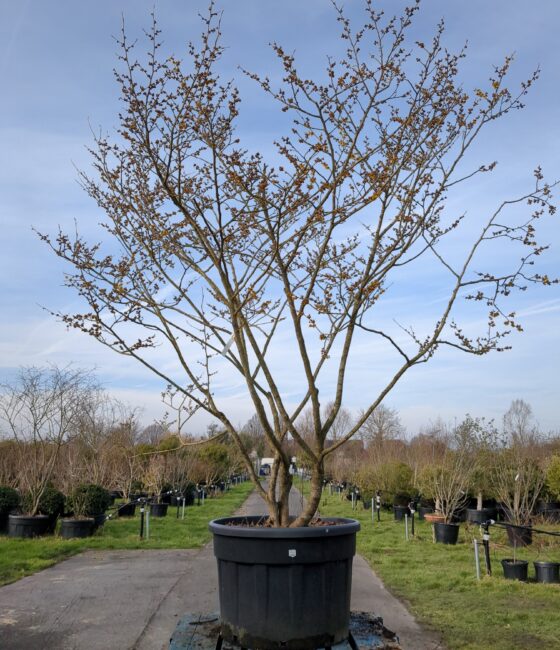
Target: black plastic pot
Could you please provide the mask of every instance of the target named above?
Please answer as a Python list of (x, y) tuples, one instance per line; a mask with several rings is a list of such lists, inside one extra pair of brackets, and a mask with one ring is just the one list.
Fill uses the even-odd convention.
[(135, 515), (135, 511), (136, 505), (135, 503), (128, 503), (117, 507), (117, 515), (120, 517), (131, 517)]
[(556, 501), (544, 501), (540, 500), (537, 504), (537, 512), (542, 513), (543, 511), (554, 510), (560, 510), (560, 502)]
[[(350, 600), (353, 559), (359, 522), (349, 519), (330, 519), (334, 525), (297, 528), (269, 528), (253, 526), (263, 517), (230, 517), (210, 522), (209, 527), (214, 536), (214, 552), (217, 559), (221, 624), (222, 635), (226, 641), (245, 647), (273, 650), (282, 648), (302, 650), (333, 646), (347, 638), (350, 612)], [(232, 523), (248, 525), (227, 525)]]
[(434, 512), (434, 508), (433, 507), (423, 506), (419, 506), (418, 511), (418, 519), (420, 520), (424, 520), (424, 518), (425, 514), (430, 514)]
[(60, 536), (65, 539), (90, 537), (93, 533), (94, 529), (94, 518), (90, 518), (86, 519), (61, 519)]
[(166, 517), (169, 503), (150, 503), (150, 517)]
[(547, 583), (560, 583), (560, 563), (556, 562), (536, 561), (534, 563), (536, 578), (536, 582)]
[(539, 513), (547, 522), (554, 523), (560, 523), (560, 509), (542, 509)]
[(468, 508), (466, 512), (466, 519), (468, 522), (475, 523), (479, 524), (485, 522), (490, 519), (497, 520), (497, 508), (483, 508), (480, 510)]
[(459, 531), (459, 525), (451, 523), (434, 523), (435, 537), (435, 541), (439, 543), (454, 545), (457, 544)]
[(410, 517), (410, 511), (408, 507), (409, 506), (394, 505), (393, 508), (395, 521), (402, 521), (405, 519), (405, 515), (409, 515)]
[(463, 507), (458, 509), (453, 513), (452, 518), (453, 523), (457, 523), (464, 522), (467, 520), (467, 509)]
[(504, 573), (504, 577), (507, 579), (525, 581), (527, 581), (528, 573), (528, 562), (523, 560), (515, 560), (508, 558), (501, 561)]
[(532, 544), (532, 532), (530, 528), (520, 528), (509, 526), (507, 526), (507, 534), (510, 546), (516, 546), (518, 547), (523, 546), (527, 546)]
[(107, 518), (106, 514), (104, 513), (99, 513), (101, 514), (94, 515), (93, 518), (93, 532), (94, 532), (99, 528), (103, 526)]
[(50, 519), (48, 515), (37, 515), (33, 516), (25, 515), (9, 515), (8, 532), (8, 536), (13, 537), (30, 538), (45, 535), (49, 533)]

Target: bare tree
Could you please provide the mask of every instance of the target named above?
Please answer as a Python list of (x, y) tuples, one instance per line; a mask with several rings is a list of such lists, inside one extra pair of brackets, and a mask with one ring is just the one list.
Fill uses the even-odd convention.
[(451, 433), (447, 432), (441, 434), (440, 438), (444, 445), (444, 451), (438, 462), (425, 467), (419, 475), (418, 483), (423, 495), (434, 500), (436, 512), (443, 515), (445, 523), (451, 523), (453, 516), (468, 500), (468, 492), (472, 479), (474, 468), (472, 454), (472, 448), (470, 443), (465, 444), (455, 428)]
[(532, 408), (528, 403), (521, 399), (514, 399), (511, 404), (508, 410), (503, 417), (503, 429), (505, 437), (510, 440), (513, 445), (524, 445), (537, 435), (537, 428), (533, 420)]
[[(444, 345), (475, 355), (506, 349), (505, 335), (521, 328), (505, 299), (529, 284), (551, 284), (531, 264), (544, 249), (535, 239), (535, 226), (542, 215), (553, 210), (550, 188), (537, 168), (534, 183), (515, 197), (502, 201), (476, 225), (467, 224), (462, 254), (445, 246), (449, 236), (462, 231), (466, 216), (445, 210), (447, 195), (474, 177), (493, 171), (494, 161), (467, 169), (460, 164), (491, 123), (519, 108), (537, 73), (513, 91), (506, 86), (511, 57), (495, 68), (488, 82), (468, 92), (459, 74), (466, 51), (449, 52), (442, 43), (443, 24), (426, 44), (409, 34), (418, 3), (394, 18), (387, 17), (366, 0), (364, 24), (355, 29), (340, 9), (334, 8), (346, 49), (340, 59), (328, 58), (323, 80), (315, 81), (300, 73), (294, 57), (277, 44), (272, 45), (284, 74), (281, 83), (247, 73), (292, 122), (277, 140), (274, 161), (241, 147), (236, 128), (240, 97), (234, 83), (221, 83), (216, 68), (222, 53), (220, 18), (211, 3), (200, 43), (189, 47), (185, 61), (160, 56), (160, 31), (155, 23), (150, 33), (148, 57), (139, 59), (123, 31), (118, 79), (123, 107), (116, 141), (100, 134), (92, 151), (95, 173), (81, 176), (84, 188), (102, 209), (110, 247), (60, 232), (57, 237), (42, 236), (72, 268), (65, 281), (85, 300), (86, 308), (75, 314), (59, 314), (68, 326), (84, 331), (118, 353), (135, 358), (169, 385), (189, 414), (200, 408), (215, 418), (239, 445), (248, 471), (266, 501), (273, 524), (299, 526), (309, 523), (319, 504), (326, 460), (359, 430), (408, 370), (429, 361)], [(377, 308), (392, 291), (392, 277), (406, 267), (410, 283), (428, 259), (438, 266), (449, 291), (430, 327), (378, 325)], [(347, 433), (329, 447), (325, 443), (341, 408), (355, 341), (363, 337), (388, 345), (397, 361), (380, 388), (363, 388), (368, 405)], [(214, 377), (226, 364), (238, 375), (278, 461), (278, 471), (265, 493), (237, 428), (222, 405)], [(290, 436), (312, 462), (311, 492), (304, 511), (293, 521), (289, 520), (290, 460), (285, 442)], [(455, 304), (464, 297), (483, 309), (487, 325), (475, 335), (463, 329)], [(304, 387), (294, 404), (292, 386), (280, 382), (274, 351), (288, 358)], [(175, 355), (183, 375), (170, 374), (151, 349), (166, 345)], [(313, 446), (300, 434), (296, 422), (307, 407), (312, 412)], [(328, 414), (320, 406), (325, 383), (332, 375)]]
[(385, 440), (401, 437), (405, 431), (402, 425), (397, 411), (381, 403), (366, 419), (360, 430), (360, 434), (363, 440), (369, 445), (380, 446)]
[(75, 431), (83, 407), (94, 388), (91, 376), (82, 370), (52, 366), (48, 368), (22, 368), (13, 383), (5, 384), (0, 387), (0, 422), (16, 443), (12, 448), (15, 452), (18, 469), (18, 487), (29, 496), (29, 515), (37, 514), (41, 497), (53, 475), (61, 449), (68, 436)]

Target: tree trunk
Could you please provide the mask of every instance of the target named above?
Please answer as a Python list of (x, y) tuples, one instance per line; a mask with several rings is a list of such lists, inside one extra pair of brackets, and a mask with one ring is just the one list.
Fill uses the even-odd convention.
[(316, 512), (319, 506), (322, 493), (324, 474), (324, 468), (322, 463), (319, 467), (313, 468), (311, 479), (310, 493), (309, 497), (306, 501), (305, 506), (302, 512), (291, 525), (293, 527), (305, 526), (309, 524)]

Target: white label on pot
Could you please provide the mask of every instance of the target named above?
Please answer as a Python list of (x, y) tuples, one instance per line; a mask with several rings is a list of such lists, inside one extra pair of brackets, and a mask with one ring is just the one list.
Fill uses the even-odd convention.
[(293, 558), (296, 557), (296, 549), (289, 549), (288, 553), (289, 557)]

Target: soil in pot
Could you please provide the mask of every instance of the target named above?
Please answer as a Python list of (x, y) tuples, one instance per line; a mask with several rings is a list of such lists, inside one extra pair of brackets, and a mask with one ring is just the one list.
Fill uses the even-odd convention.
[(522, 547), (527, 546), (532, 544), (532, 530), (529, 528), (516, 528), (518, 527), (507, 526), (507, 534), (510, 546), (515, 547)]
[(497, 520), (497, 508), (483, 508), (479, 510), (469, 508), (466, 512), (467, 517), (466, 518), (468, 522), (475, 523), (479, 524), (485, 522), (490, 519)]
[(395, 521), (404, 521), (406, 515), (410, 516), (410, 511), (408, 507), (409, 506), (394, 505), (393, 508)]
[(86, 518), (84, 519), (61, 519), (60, 536), (65, 539), (80, 538), (88, 537), (92, 535), (94, 530), (94, 518)]
[(458, 541), (459, 529), (460, 528), (458, 524), (450, 523), (443, 523), (434, 523), (435, 537), (435, 541), (439, 543), (455, 545)]
[[(214, 551), (218, 564), (221, 629), (225, 640), (244, 647), (265, 650), (278, 650), (282, 648), (297, 650), (331, 647), (347, 638), (350, 613), (350, 600), (353, 557), (355, 553), (356, 533), (360, 527), (359, 522), (349, 519), (329, 519), (329, 525), (299, 528), (268, 528), (256, 525), (262, 517), (216, 519), (208, 525), (214, 536)], [(231, 525), (244, 520), (248, 525)]]
[(9, 515), (8, 532), (8, 536), (13, 537), (30, 538), (45, 535), (49, 533), (50, 519), (48, 515), (37, 515), (33, 516), (25, 515)]
[(523, 560), (518, 560), (514, 561), (512, 558), (508, 558), (501, 561), (504, 573), (504, 577), (507, 579), (525, 581), (527, 581), (528, 571), (528, 562)]
[(166, 517), (169, 503), (150, 503), (150, 517)]
[(560, 583), (560, 563), (556, 562), (536, 561), (534, 563), (536, 577), (536, 581), (542, 583)]

